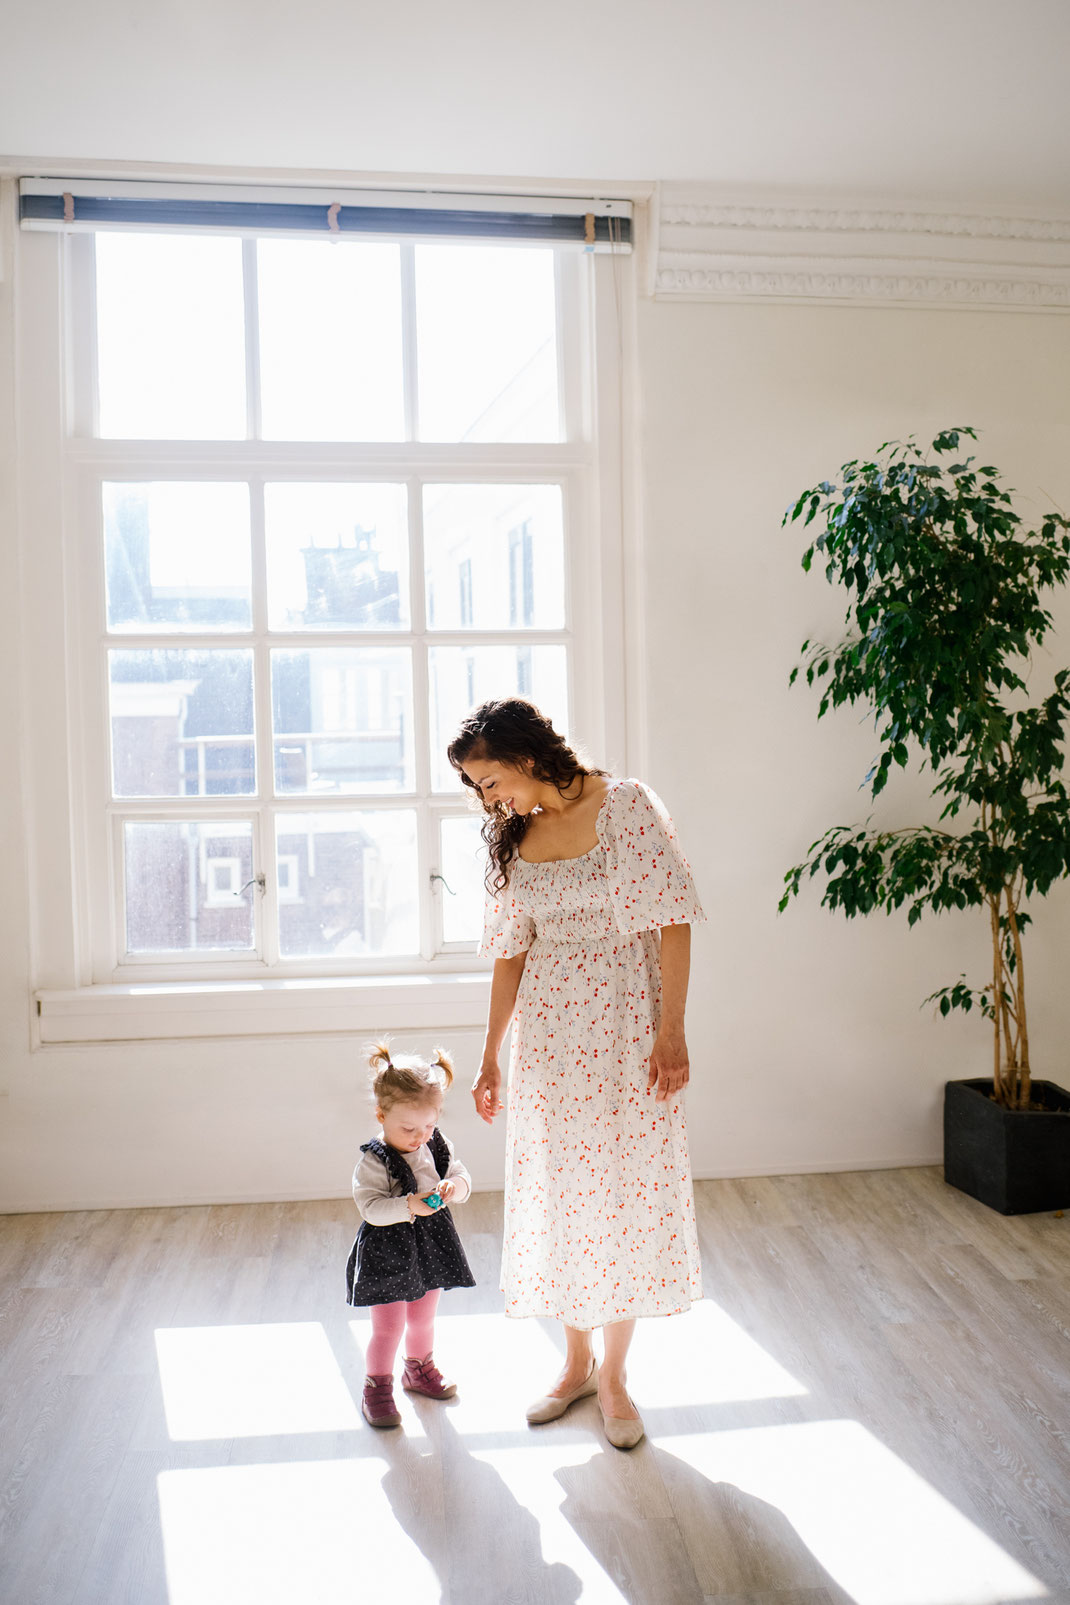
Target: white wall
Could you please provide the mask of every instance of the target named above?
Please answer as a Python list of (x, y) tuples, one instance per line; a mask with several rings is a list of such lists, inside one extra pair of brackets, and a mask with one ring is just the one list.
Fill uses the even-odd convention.
[[(946, 917), (908, 932), (904, 920), (849, 923), (821, 913), (815, 890), (778, 920), (775, 911), (782, 873), (828, 824), (862, 816), (866, 805), (854, 788), (868, 764), (870, 741), (848, 712), (816, 725), (812, 697), (785, 684), (799, 640), (836, 624), (840, 603), (820, 577), (799, 571), (800, 537), (777, 530), (782, 509), (796, 492), (887, 437), (967, 421), (986, 431), (981, 451), (1041, 505), (1044, 493), (1070, 507), (1070, 320), (1056, 316), (760, 305), (641, 303), (638, 310), (646, 562), (641, 595), (649, 657), (647, 778), (674, 810), (713, 920), (697, 932), (690, 1037), (695, 1073), (690, 1105), (695, 1171), (701, 1176), (935, 1161), (940, 1154), (939, 1101), (943, 1080), (988, 1070), (986, 1028), (970, 1022), (937, 1023), (917, 1006), (926, 993), (966, 969), (982, 978), (987, 949), (978, 917)], [(357, 1042), (334, 1038), (69, 1047), (29, 1053), (28, 905), (24, 881), (28, 810), (16, 763), (0, 768), (5, 883), (0, 930), (0, 1210), (343, 1194), (368, 1119)], [(1042, 911), (1029, 951), (1036, 1071), (1061, 1079), (1066, 1020), (1060, 953), (1070, 939), (1070, 896), (1061, 888)], [(11, 284), (0, 284), (0, 595), (17, 595), (12, 482), (17, 453), (11, 419)], [(479, 1126), (461, 1090), (451, 1099), (449, 1127), (481, 1186), (498, 1185), (503, 1131)], [(10, 754), (23, 709), (18, 629), (0, 631), (0, 711)], [(900, 781), (881, 812), (907, 823), (925, 803), (924, 787)], [(1070, 658), (1070, 609), (1061, 601), (1062, 636), (1038, 676)], [(479, 1052), (476, 1033), (454, 1037), (465, 1077)]]
[[(851, 922), (820, 910), (819, 881), (778, 918), (781, 875), (829, 825), (865, 819), (868, 794), (856, 791), (874, 750), (868, 732), (847, 709), (816, 722), (817, 695), (786, 681), (804, 637), (836, 638), (845, 608), (820, 571), (801, 572), (802, 534), (778, 529), (785, 506), (848, 459), (913, 431), (925, 443), (942, 427), (969, 423), (984, 432), (977, 450), (1023, 492), (1018, 510), (1036, 515), (1052, 502), (1070, 512), (1070, 320), (1060, 316), (786, 305), (663, 304), (644, 301), (640, 306), (651, 779), (677, 814), (713, 920), (698, 933), (689, 1035), (696, 1079), (690, 1101), (695, 1168), (702, 1175), (926, 1162), (940, 1157), (940, 1090), (946, 1078), (990, 1073), (990, 1035), (978, 1017), (941, 1021), (920, 1000), (964, 971), (983, 985), (988, 954), (984, 914), (944, 916), (908, 931), (905, 916)], [(1070, 893), (1062, 886), (1040, 908), (1028, 949), (1034, 1072), (1068, 1083), (1065, 953), (1070, 942)], [(931, 817), (922, 780), (895, 777), (881, 801), (880, 818), (901, 825)], [(1035, 665), (1035, 685), (1046, 687), (1055, 668), (1070, 663), (1070, 601), (1056, 603), (1061, 633)]]
[(586, 179), (702, 179), (744, 186), (813, 186), (963, 201), (1001, 197), (1042, 205), (1070, 199), (1065, 65), (1070, 44), (1070, 9), (1060, 0), (897, 0), (893, 22), (884, 6), (841, 0), (544, 0), (537, 6), (506, 6), (487, 0), (409, 0), (393, 7), (364, 0), (315, 0), (299, 8), (269, 0), (202, 0), (131, 8), (127, 0), (39, 0), (9, 8), (0, 60), (0, 152), (79, 161), (148, 161)]

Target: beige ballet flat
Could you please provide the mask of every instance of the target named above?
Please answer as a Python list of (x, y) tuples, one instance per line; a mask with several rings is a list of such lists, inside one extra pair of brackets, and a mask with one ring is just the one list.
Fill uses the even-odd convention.
[(598, 1376), (598, 1367), (596, 1362), (592, 1362), (592, 1368), (587, 1378), (577, 1389), (560, 1396), (548, 1394), (539, 1398), (530, 1405), (526, 1412), (527, 1423), (534, 1425), (547, 1423), (562, 1416), (574, 1402), (597, 1392)]
[[(599, 1402), (599, 1408), (602, 1415), (604, 1429), (607, 1439), (612, 1446), (622, 1450), (633, 1449), (645, 1436), (645, 1429), (641, 1418), (620, 1418), (606, 1414)], [(629, 1395), (629, 1402), (634, 1404)]]

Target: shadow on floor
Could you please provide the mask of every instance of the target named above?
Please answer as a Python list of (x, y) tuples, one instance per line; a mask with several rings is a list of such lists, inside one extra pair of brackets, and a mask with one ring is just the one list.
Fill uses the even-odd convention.
[(714, 1483), (680, 1459), (647, 1442), (625, 1455), (608, 1448), (597, 1450), (586, 1464), (561, 1468), (554, 1474), (567, 1493), (561, 1512), (629, 1605), (703, 1605), (704, 1601), (723, 1598), (726, 1605), (774, 1595), (782, 1605), (855, 1605), (853, 1600), (824, 1569), (781, 1510), (731, 1484)]
[(398, 1523), (437, 1572), (441, 1588), (441, 1605), (503, 1605), (504, 1601), (531, 1601), (534, 1605), (575, 1605), (584, 1590), (580, 1577), (564, 1563), (549, 1563), (543, 1558), (540, 1526), (536, 1517), (519, 1502), (495, 1469), (466, 1450), (463, 1439), (450, 1424), (448, 1410), (437, 1404), (428, 1410), (416, 1405), (430, 1437), (425, 1451), (402, 1431), (383, 1431), (381, 1452), (389, 1465), (381, 1485)]

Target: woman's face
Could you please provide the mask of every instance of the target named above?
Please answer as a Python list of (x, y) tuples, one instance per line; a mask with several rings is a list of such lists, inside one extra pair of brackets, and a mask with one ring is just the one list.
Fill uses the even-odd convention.
[(538, 800), (538, 784), (531, 779), (531, 759), (522, 767), (514, 767), (489, 759), (470, 758), (461, 766), (463, 772), (476, 787), (483, 801), (488, 805), (497, 802), (504, 803), (509, 812), (525, 815), (531, 812)]

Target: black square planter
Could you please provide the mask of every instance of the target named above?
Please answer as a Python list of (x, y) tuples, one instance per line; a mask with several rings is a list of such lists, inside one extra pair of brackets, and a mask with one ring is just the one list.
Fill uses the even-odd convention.
[(944, 1180), (1004, 1215), (1070, 1208), (1070, 1094), (1052, 1082), (1033, 1081), (1032, 1098), (1045, 1106), (1042, 1110), (1009, 1111), (991, 1098), (992, 1080), (949, 1081), (945, 1086), (944, 1119)]

